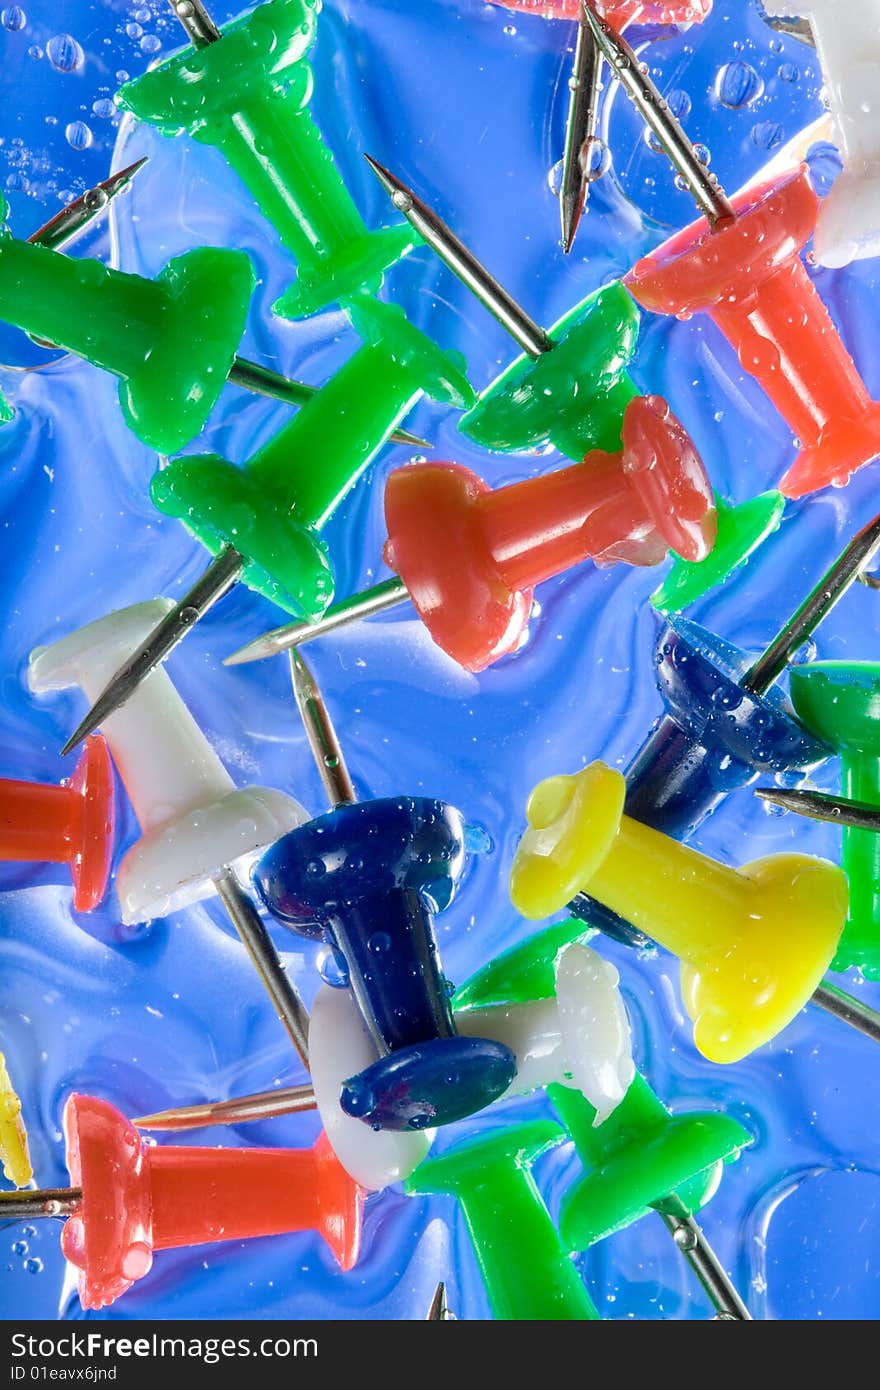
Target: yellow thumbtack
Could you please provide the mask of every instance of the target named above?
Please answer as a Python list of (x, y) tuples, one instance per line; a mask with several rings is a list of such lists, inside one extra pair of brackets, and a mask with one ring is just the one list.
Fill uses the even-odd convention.
[(534, 788), (527, 807), (528, 827), (517, 849), (510, 880), (511, 901), (524, 916), (537, 919), (553, 914), (584, 890), (680, 958), (683, 1003), (694, 1024), (695, 1045), (710, 1061), (735, 1062), (770, 1040), (795, 1017), (819, 985), (836, 949), (847, 914), (848, 886), (844, 871), (824, 860), (793, 853), (775, 854), (734, 870), (622, 814), (626, 788), (623, 774), (597, 761), (575, 775), (551, 777)]
[(18, 1188), (26, 1186), (34, 1177), (29, 1154), (27, 1133), (21, 1113), (22, 1108), (20, 1099), (13, 1086), (6, 1067), (4, 1055), (0, 1052), (0, 1159), (5, 1177)]

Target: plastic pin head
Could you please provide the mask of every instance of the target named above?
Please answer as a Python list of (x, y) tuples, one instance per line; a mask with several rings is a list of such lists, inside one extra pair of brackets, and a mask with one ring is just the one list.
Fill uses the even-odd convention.
[(5, 1056), (0, 1052), (0, 1162), (4, 1175), (15, 1187), (23, 1188), (33, 1180), (33, 1172), (29, 1151), (28, 1137), (22, 1113), (22, 1106), (7, 1069)]
[(554, 777), (536, 787), (527, 806), (529, 826), (518, 848), (511, 874), (511, 895), (515, 906), (527, 916), (542, 917), (560, 909), (579, 887), (634, 924), (681, 959), (682, 1002), (693, 1021), (695, 1045), (709, 1060), (733, 1063), (774, 1037), (801, 1009), (816, 989), (836, 950), (846, 916), (848, 893), (844, 872), (825, 861), (795, 854), (778, 854), (732, 870), (622, 815), (625, 784), (622, 774), (596, 762), (573, 777)]

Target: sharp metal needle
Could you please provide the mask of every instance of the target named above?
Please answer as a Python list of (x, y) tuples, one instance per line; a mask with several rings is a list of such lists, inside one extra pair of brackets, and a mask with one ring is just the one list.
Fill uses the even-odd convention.
[(234, 666), (271, 657), (301, 645), (356, 620), (367, 618), (388, 610), (408, 600), (409, 594), (403, 580), (396, 576), (331, 606), (320, 619), (313, 623), (301, 622), (279, 627), (255, 639), (224, 659), (223, 665)]
[(573, 72), (570, 81), (570, 99), (560, 193), (560, 209), (563, 251), (570, 253), (585, 206), (591, 180), (589, 161), (597, 136), (599, 110), (598, 103), (601, 86), (602, 57), (588, 24), (581, 18), (579, 25)]
[(207, 1102), (185, 1107), (178, 1107), (136, 1118), (132, 1122), (137, 1128), (156, 1131), (174, 1131), (232, 1125), (268, 1119), (315, 1109), (316, 1103), (313, 1089), (309, 1084), (251, 1094), (223, 1101)]
[(291, 650), (289, 657), (293, 689), (313, 756), (332, 807), (356, 802), (357, 798), (334, 727), (319, 687), (304, 659), (296, 650)]

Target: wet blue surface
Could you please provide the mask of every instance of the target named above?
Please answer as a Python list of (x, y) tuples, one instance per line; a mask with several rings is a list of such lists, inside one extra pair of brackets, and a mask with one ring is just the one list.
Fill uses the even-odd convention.
[[(605, 92), (611, 159), (569, 260), (559, 251), (554, 167), (561, 153), (573, 29), (472, 0), (330, 0), (320, 20), (313, 107), (367, 220), (385, 219), (387, 207), (360, 155), (367, 150), (416, 185), (541, 322), (550, 323), (694, 214), (620, 93)], [(477, 678), (450, 665), (406, 607), (309, 649), (360, 793), (447, 799), (489, 834), (493, 851), (471, 860), (456, 900), (436, 923), (445, 972), (455, 982), (530, 929), (510, 909), (505, 882), (528, 791), (539, 778), (600, 756), (626, 766), (661, 709), (652, 666), (656, 622), (647, 603), (657, 573), (586, 565), (539, 590), (540, 610), (525, 648)], [(66, 1181), (59, 1115), (70, 1089), (98, 1092), (131, 1114), (303, 1079), (222, 912), (211, 902), (137, 932), (120, 928), (114, 900), (89, 917), (73, 916), (63, 868), (0, 865), (0, 1042), (23, 1096), (38, 1180), (46, 1187)], [(871, 1044), (811, 1007), (773, 1044), (737, 1067), (714, 1068), (696, 1054), (679, 1003), (674, 962), (610, 945), (632, 1014), (638, 1062), (663, 1100), (684, 1108), (727, 1107), (756, 1137), (703, 1215), (705, 1230), (759, 1317), (877, 1317), (878, 1101)], [(283, 325), (268, 310), (287, 282), (281, 250), (219, 157), (183, 138), (171, 141), (112, 116), (115, 85), (180, 43), (180, 29), (163, 4), (28, 0), (0, 11), (0, 173), (17, 235), (28, 235), (68, 197), (145, 152), (151, 161), (113, 218), (75, 252), (112, 255), (123, 268), (154, 274), (172, 254), (211, 240), (248, 248), (262, 275), (245, 346), (250, 355), (319, 384), (357, 343), (339, 314)], [(71, 771), (57, 750), (84, 707), (74, 692), (35, 701), (24, 682), (30, 649), (121, 604), (185, 591), (206, 558), (178, 524), (152, 512), (147, 486), (157, 461), (121, 425), (114, 381), (67, 359), (33, 372), (0, 372), (18, 414), (0, 433), (0, 510), (3, 522), (0, 775), (54, 781)], [(319, 1240), (300, 1236), (158, 1254), (152, 1273), (100, 1317), (422, 1318), (439, 1277), (460, 1317), (489, 1312), (463, 1224), (447, 1199), (408, 1199), (393, 1190), (368, 1201), (363, 1260), (343, 1276)], [(737, 188), (822, 111), (813, 52), (767, 29), (753, 0), (719, 0), (704, 27), (651, 45), (644, 57), (729, 190)], [(281, 786), (318, 814), (326, 804), (299, 725), (283, 660), (225, 671), (220, 658), (280, 619), (262, 598), (240, 591), (220, 604), (168, 663), (171, 674), (238, 782)], [(789, 433), (710, 324), (645, 321), (633, 373), (641, 388), (663, 393), (698, 441), (717, 489), (740, 501), (775, 483), (795, 453)], [(876, 464), (847, 487), (790, 505), (781, 529), (745, 571), (687, 615), (746, 649), (764, 645), (855, 529), (877, 510)], [(612, 1238), (580, 1262), (605, 1317), (706, 1318), (707, 1303), (657, 1218)], [(514, 353), (500, 329), (423, 249), (389, 276), (388, 290), (443, 346), (464, 351), (478, 388)], [(4, 1317), (83, 1317), (58, 1250), (56, 1225), (0, 1228), (0, 1308)], [(791, 847), (838, 856), (835, 829), (765, 812), (746, 788), (701, 827), (695, 843), (734, 864)], [(327, 531), (341, 594), (382, 576), (382, 478), (409, 454), (389, 449)], [(815, 280), (874, 395), (880, 393), (880, 266), (868, 261), (842, 272), (819, 271)], [(201, 445), (240, 461), (281, 425), (285, 409), (227, 388)], [(487, 455), (457, 434), (454, 415), (422, 403), (408, 425), (496, 485), (542, 471), (556, 459)], [(822, 627), (815, 645), (823, 658), (877, 657), (877, 595), (857, 587)], [(186, 1138), (243, 1144), (311, 1144), (317, 1122), (305, 1115)], [(308, 1001), (319, 984), (314, 947), (272, 928)], [(535, 1174), (554, 1211), (574, 1169), (569, 1145), (540, 1162)], [(0, 360), (21, 364), (47, 360), (18, 333), (0, 328)], [(493, 1112), (441, 1135), (438, 1148), (503, 1117)], [(836, 167), (827, 146), (811, 160), (822, 187)], [(544, 1113), (541, 1097), (510, 1106), (518, 1120)], [(128, 808), (123, 809), (120, 851), (138, 835)], [(832, 759), (815, 783), (832, 789), (839, 771)]]

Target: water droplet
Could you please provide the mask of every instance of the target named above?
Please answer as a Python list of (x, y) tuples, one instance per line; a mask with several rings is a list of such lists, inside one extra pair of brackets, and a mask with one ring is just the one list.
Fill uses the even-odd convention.
[(36, 1257), (28, 1258), (24, 1263), (24, 1268), (27, 1273), (32, 1274), (38, 1274), (42, 1272), (44, 1267), (43, 1262), (40, 1258)]
[(11, 1249), (13, 1254), (17, 1256), (23, 1256), (29, 1253), (29, 1244), (25, 1241), (20, 1239), (13, 1242)]
[(736, 60), (721, 67), (716, 80), (716, 94), (720, 102), (730, 109), (739, 109), (752, 103), (762, 94), (764, 87), (763, 80), (750, 64)]
[(93, 136), (90, 128), (84, 121), (78, 120), (67, 124), (65, 131), (65, 136), (70, 146), (75, 150), (80, 151), (89, 147), (92, 143)]
[(111, 118), (117, 114), (117, 109), (114, 103), (110, 98), (104, 97), (96, 100), (92, 106), (92, 114), (103, 119)]
[(41, 60), (44, 56), (44, 50), (39, 45), (35, 44), (28, 47), (28, 56), (35, 60)]
[(795, 83), (799, 81), (801, 76), (800, 69), (795, 63), (785, 63), (780, 66), (779, 71), (779, 76), (781, 80), (789, 83)]
[(64, 72), (70, 72), (82, 66), (84, 59), (84, 52), (79, 43), (70, 34), (59, 34), (49, 40), (46, 51), (50, 61), (57, 70)]
[(143, 32), (142, 26), (137, 23), (131, 22), (126, 25), (126, 29), (125, 31), (128, 37), (132, 39), (138, 39), (142, 36)]
[(776, 121), (763, 121), (754, 126), (751, 133), (751, 137), (754, 144), (763, 149), (770, 150), (777, 147), (782, 143), (784, 136), (783, 127)]
[(692, 102), (688, 93), (682, 90), (675, 90), (669, 94), (666, 100), (667, 107), (677, 120), (682, 121), (686, 119), (692, 108)]
[(16, 5), (3, 8), (0, 12), (0, 23), (8, 30), (13, 32), (22, 30), (26, 26), (27, 18), (25, 11), (20, 7)]
[(156, 34), (146, 34), (141, 38), (139, 46), (142, 52), (149, 54), (153, 54), (159, 51), (162, 45), (161, 40)]
[(25, 192), (29, 187), (29, 180), (23, 172), (19, 171), (15, 171), (7, 176), (5, 186), (8, 191), (15, 192)]

